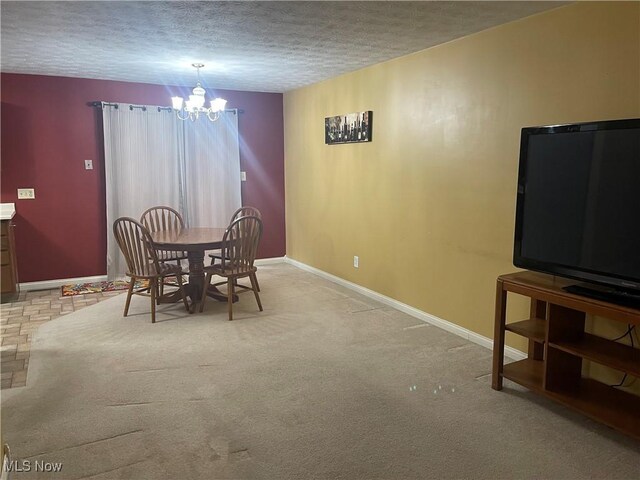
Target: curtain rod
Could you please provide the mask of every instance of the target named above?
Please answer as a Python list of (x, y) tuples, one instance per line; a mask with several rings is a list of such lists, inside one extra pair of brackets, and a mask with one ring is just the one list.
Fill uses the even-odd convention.
[[(129, 109), (132, 110), (136, 108), (143, 109), (141, 110), (145, 111), (149, 108), (157, 108), (158, 111), (173, 111), (173, 108), (168, 106), (165, 107), (161, 106), (151, 106), (143, 105), (129, 104)], [(106, 106), (110, 107), (119, 108), (119, 104), (115, 103), (99, 101), (88, 102), (88, 106), (95, 107), (101, 107), (101, 108)], [(237, 114), (245, 113), (244, 109), (226, 109), (225, 112)]]

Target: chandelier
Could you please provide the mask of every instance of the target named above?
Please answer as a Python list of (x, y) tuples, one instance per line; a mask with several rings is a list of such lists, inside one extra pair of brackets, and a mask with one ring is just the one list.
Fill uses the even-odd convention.
[(177, 116), (180, 120), (185, 120), (189, 119), (193, 121), (197, 120), (202, 113), (212, 122), (217, 120), (225, 109), (227, 101), (221, 98), (216, 98), (210, 101), (210, 107), (205, 109), (205, 90), (201, 85), (199, 71), (205, 65), (201, 63), (195, 63), (191, 65), (197, 69), (197, 83), (188, 100), (184, 101), (183, 98), (178, 96), (172, 97), (172, 102), (173, 108), (176, 112)]

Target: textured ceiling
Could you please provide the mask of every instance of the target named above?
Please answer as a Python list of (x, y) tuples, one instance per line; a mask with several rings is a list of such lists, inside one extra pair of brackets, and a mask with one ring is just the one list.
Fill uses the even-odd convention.
[(252, 91), (283, 92), (417, 51), (495, 26), (562, 5), (562, 2), (115, 2), (21, 2), (1, 1), (1, 71), (6, 72), (92, 78), (175, 85), (192, 85), (196, 75), (190, 63), (201, 62), (206, 65), (202, 71), (203, 83), (209, 87)]

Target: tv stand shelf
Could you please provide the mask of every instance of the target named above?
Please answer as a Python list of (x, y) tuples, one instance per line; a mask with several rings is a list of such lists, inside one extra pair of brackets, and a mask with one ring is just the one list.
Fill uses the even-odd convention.
[(529, 319), (505, 325), (506, 330), (510, 331), (540, 343), (544, 343), (546, 323), (544, 319), (536, 318)]
[[(535, 272), (519, 272), (498, 277), (497, 282), (492, 381), (492, 388), (501, 391), (504, 377), (633, 437), (640, 439), (640, 397), (590, 378), (582, 378), (582, 360), (586, 359), (640, 378), (640, 350), (620, 343), (584, 332), (586, 313), (633, 325), (640, 326), (640, 310), (566, 292), (565, 287), (571, 284), (570, 280)], [(504, 365), (504, 343), (507, 330), (529, 339), (528, 358)], [(509, 292), (529, 297), (531, 301), (531, 310), (529, 319), (506, 324), (506, 305)]]

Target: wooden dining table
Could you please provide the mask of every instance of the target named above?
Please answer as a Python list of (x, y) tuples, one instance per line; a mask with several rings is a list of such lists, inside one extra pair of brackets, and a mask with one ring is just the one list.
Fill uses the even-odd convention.
[[(158, 250), (186, 252), (189, 265), (189, 280), (185, 287), (185, 292), (191, 298), (192, 309), (201, 301), (205, 278), (204, 269), (205, 251), (218, 249), (222, 248), (222, 241), (226, 228), (218, 228), (195, 227), (153, 232), (150, 233), (154, 248)], [(215, 287), (210, 285), (207, 290), (207, 295), (221, 301), (227, 301), (227, 297)], [(159, 303), (171, 303), (181, 301), (180, 293), (176, 291), (161, 298)], [(234, 295), (234, 302), (238, 297)]]

